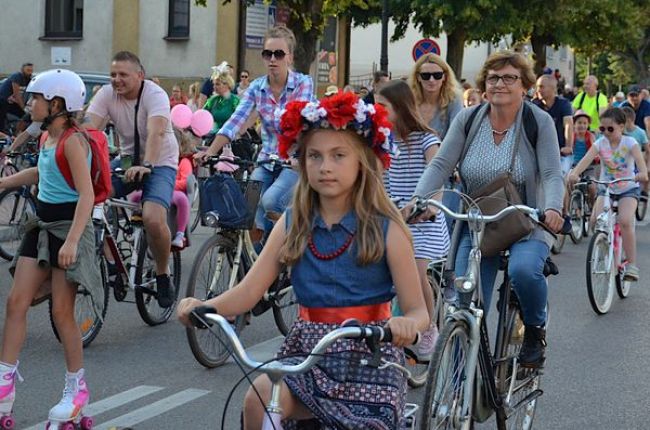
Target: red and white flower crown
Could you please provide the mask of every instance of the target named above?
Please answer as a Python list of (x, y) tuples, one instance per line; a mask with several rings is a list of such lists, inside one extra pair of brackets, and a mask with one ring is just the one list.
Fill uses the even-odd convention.
[(390, 164), (390, 136), (392, 126), (388, 119), (388, 113), (384, 107), (377, 104), (373, 105), (364, 103), (358, 96), (350, 92), (340, 92), (337, 94), (323, 99), (317, 102), (293, 101), (287, 104), (285, 110), (281, 112), (279, 144), (278, 148), (280, 156), (285, 159), (298, 150), (298, 136), (307, 130), (318, 129), (352, 130), (362, 137), (379, 158), (386, 169)]

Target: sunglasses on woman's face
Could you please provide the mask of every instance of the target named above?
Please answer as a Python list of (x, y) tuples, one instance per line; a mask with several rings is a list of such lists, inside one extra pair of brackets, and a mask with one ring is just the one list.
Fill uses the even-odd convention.
[(263, 59), (268, 61), (269, 59), (270, 61), (273, 56), (277, 60), (282, 60), (286, 55), (285, 51), (284, 51), (280, 49), (274, 50), (264, 49), (261, 54)]
[(603, 127), (605, 126), (600, 126), (599, 129), (601, 133), (604, 133), (606, 131), (610, 133), (613, 133), (615, 129), (613, 126)]
[(247, 79), (248, 77), (248, 75), (241, 75), (240, 78), (243, 79)]
[(429, 81), (432, 77), (436, 80), (440, 80), (444, 77), (444, 72), (440, 71), (436, 72), (420, 72), (419, 75), (421, 79), (425, 81)]

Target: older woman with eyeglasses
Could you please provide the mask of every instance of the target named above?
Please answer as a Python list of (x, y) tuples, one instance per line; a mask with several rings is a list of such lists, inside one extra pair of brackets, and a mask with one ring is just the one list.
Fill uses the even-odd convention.
[[(535, 84), (535, 77), (528, 59), (517, 53), (506, 51), (493, 54), (487, 59), (478, 76), (477, 87), (487, 96), (487, 103), (463, 110), (453, 122), (436, 156), (428, 166), (415, 189), (415, 196), (427, 196), (438, 190), (457, 166), (465, 190), (469, 195), (478, 190), (512, 167), (512, 177), (525, 205), (541, 209), (545, 213), (547, 227), (558, 232), (564, 222), (561, 216), (564, 186), (560, 165), (559, 147), (553, 121), (549, 115), (531, 104), (524, 105), (524, 94)], [(553, 238), (539, 226), (530, 235), (510, 246), (509, 276), (522, 307), (525, 327), (524, 342), (519, 356), (520, 366), (532, 368), (542, 367), (545, 360), (545, 337), (547, 286), (543, 271)], [(457, 223), (454, 237), (460, 239), (456, 243), (455, 270), (458, 275), (465, 274), (471, 243), (469, 231), (465, 223)], [(499, 256), (483, 258), (481, 267), (484, 308), (488, 311), (499, 264)], [(524, 128), (523, 111), (529, 109), (538, 129), (536, 142), (530, 142)], [(422, 218), (433, 215), (427, 212)]]
[[(296, 39), (293, 32), (286, 27), (281, 25), (269, 29), (265, 35), (264, 46), (261, 55), (267, 69), (267, 74), (254, 80), (243, 95), (235, 112), (217, 133), (209, 149), (205, 152), (196, 155), (197, 159), (217, 154), (222, 147), (236, 137), (245, 125), (251, 114), (257, 113), (262, 123), (262, 147), (257, 161), (263, 161), (278, 155), (278, 137), (280, 133), (279, 123), (281, 115), (287, 103), (296, 100), (315, 101), (312, 77), (291, 70)], [(251, 235), (255, 241), (260, 241), (263, 231), (270, 232), (273, 220), (280, 216), (290, 201), (294, 186), (298, 178), (298, 173), (292, 169), (275, 168), (270, 164), (255, 168), (250, 179), (262, 182), (262, 195), (255, 220), (257, 229)]]

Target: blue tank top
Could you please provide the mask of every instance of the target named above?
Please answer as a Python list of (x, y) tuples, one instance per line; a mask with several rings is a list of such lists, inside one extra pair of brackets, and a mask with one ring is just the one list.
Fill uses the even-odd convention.
[(584, 157), (587, 152), (586, 140), (584, 139), (576, 139), (573, 151), (574, 158), (573, 160), (573, 164), (574, 166)]
[[(385, 255), (378, 262), (363, 266), (357, 265), (357, 241), (353, 240), (352, 245), (343, 254), (331, 260), (320, 260), (307, 248), (301, 257), (291, 269), (291, 281), (299, 304), (308, 307), (338, 307), (368, 305), (383, 303), (391, 300), (395, 296), (392, 278)], [(314, 220), (312, 234), (313, 243), (321, 255), (334, 252), (344, 244), (351, 233), (355, 233), (357, 228), (357, 218), (355, 212), (348, 212), (340, 222), (328, 229), (322, 218), (317, 215)], [(388, 230), (389, 220), (384, 217), (383, 222), (384, 239)], [(291, 211), (289, 208), (286, 212), (287, 230), (290, 223)]]
[[(49, 148), (41, 148), (39, 153), (38, 166), (39, 179), (38, 186), (38, 200), (42, 201), (46, 203), (55, 204), (77, 202), (79, 198), (78, 192), (69, 186), (59, 168), (56, 162), (56, 146)], [(88, 165), (90, 168), (91, 162), (91, 154), (89, 150), (88, 155)]]

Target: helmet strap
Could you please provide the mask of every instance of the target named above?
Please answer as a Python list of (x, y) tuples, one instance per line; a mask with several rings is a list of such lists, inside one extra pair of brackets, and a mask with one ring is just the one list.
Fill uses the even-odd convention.
[(48, 103), (48, 116), (44, 119), (42, 125), (41, 123), (40, 129), (43, 131), (47, 129), (53, 122), (56, 118), (64, 116), (67, 116), (68, 114), (69, 113), (64, 110), (63, 110), (55, 114), (52, 114), (51, 109), (51, 105), (52, 101), (50, 100)]

